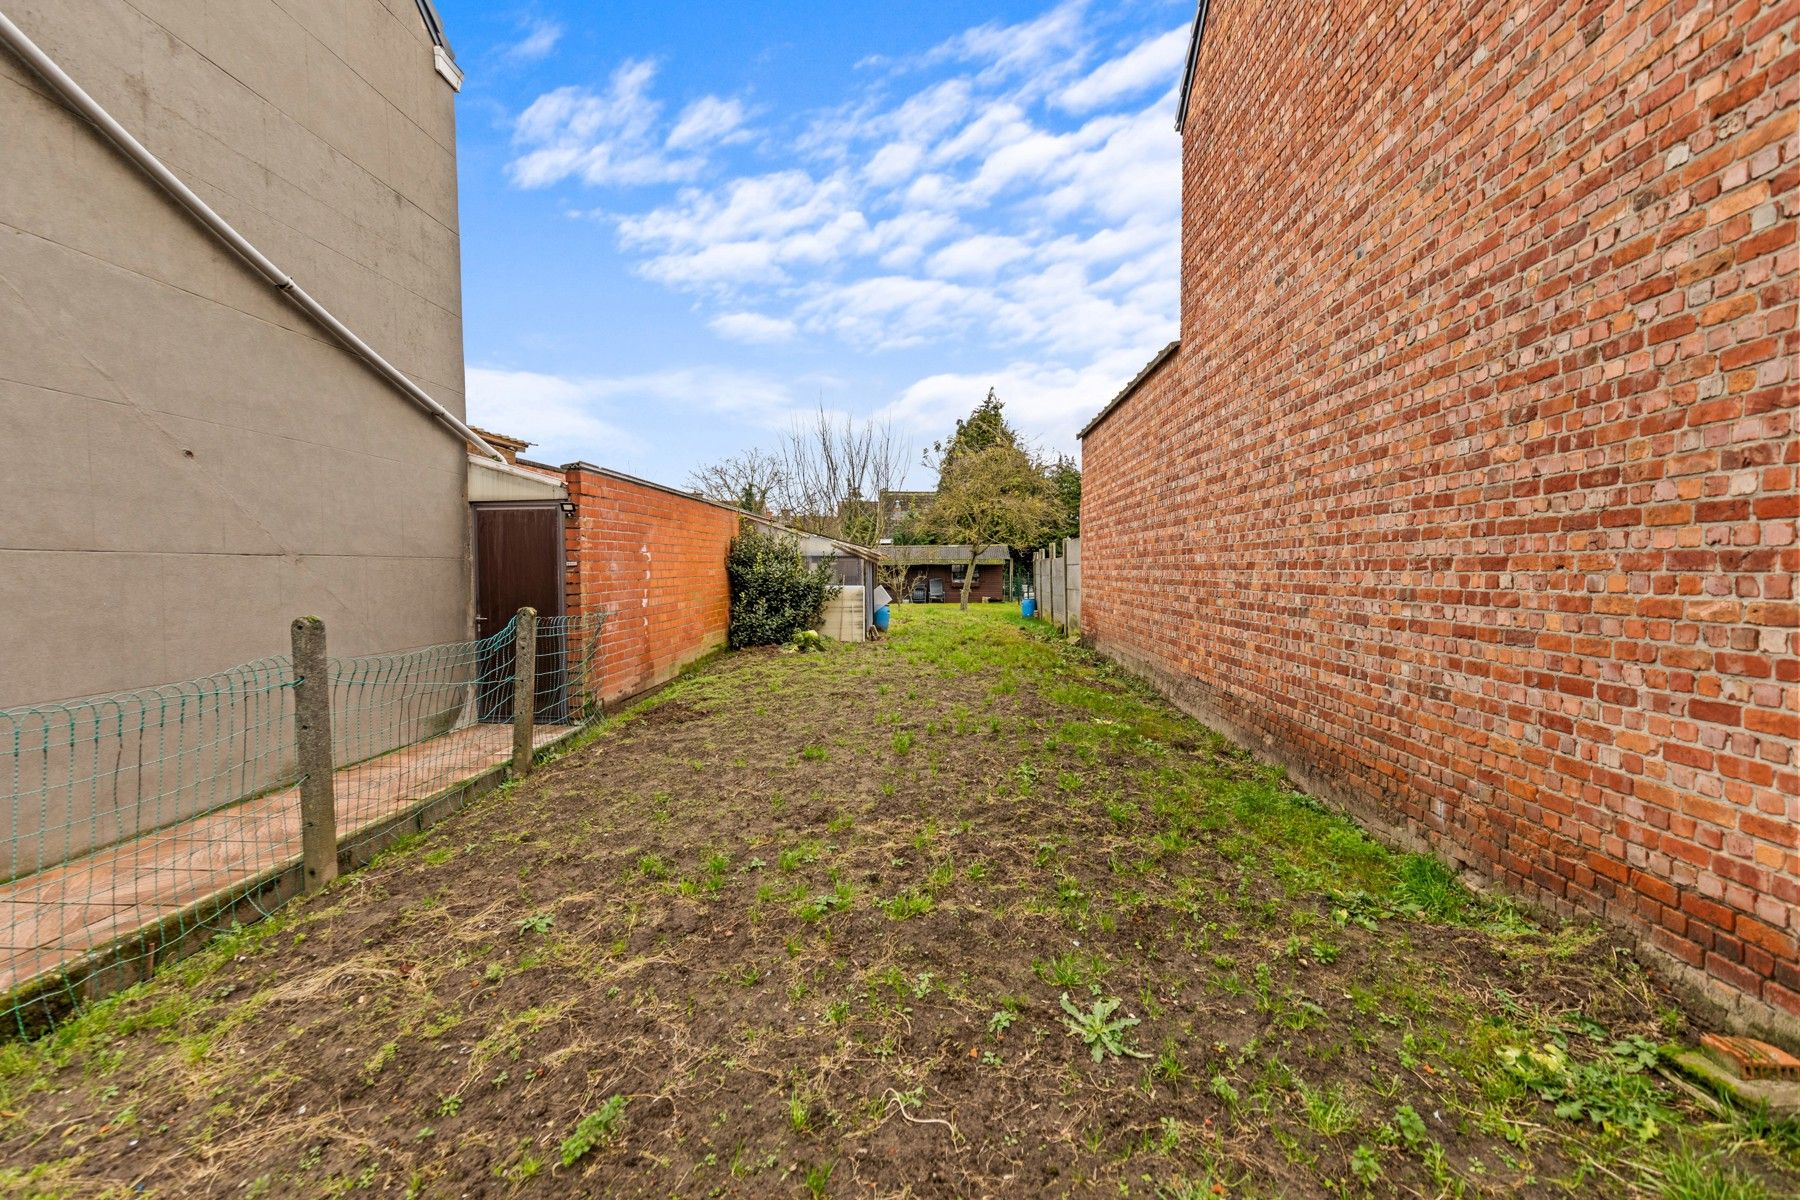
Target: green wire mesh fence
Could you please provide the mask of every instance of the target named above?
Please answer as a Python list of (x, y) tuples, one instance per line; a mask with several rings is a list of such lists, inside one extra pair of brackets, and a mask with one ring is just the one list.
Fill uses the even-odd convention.
[[(0, 860), (0, 1033), (34, 1036), (89, 1000), (125, 987), (233, 925), (253, 922), (293, 894), (301, 839), (294, 720), (296, 684), (290, 660), (274, 657), (187, 683), (0, 712), (0, 777), (9, 825)], [(335, 801), (340, 851), (383, 836), (430, 801), (512, 758), (515, 622), (483, 640), (330, 661)], [(556, 739), (599, 716), (598, 651), (603, 614), (540, 620), (535, 677), (536, 746)]]

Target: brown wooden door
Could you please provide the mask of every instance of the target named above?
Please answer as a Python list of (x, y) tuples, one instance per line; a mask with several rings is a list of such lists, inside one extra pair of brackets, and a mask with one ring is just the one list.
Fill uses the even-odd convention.
[[(477, 638), (488, 639), (503, 629), (522, 607), (533, 607), (542, 619), (560, 617), (564, 610), (564, 517), (558, 505), (483, 505), (474, 507)], [(500, 722), (512, 720), (511, 644), (488, 648), (481, 663), (480, 714), (483, 721)], [(539, 719), (560, 720), (564, 675), (560, 637), (540, 625), (537, 660), (536, 707)]]

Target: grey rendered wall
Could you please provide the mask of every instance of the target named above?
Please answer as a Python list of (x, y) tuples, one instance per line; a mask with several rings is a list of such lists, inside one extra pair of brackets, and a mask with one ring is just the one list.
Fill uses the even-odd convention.
[[(316, 613), (328, 623), (334, 655), (467, 638), (470, 622), (464, 447), (283, 302), (44, 89), (15, 58), (0, 50), (0, 423), (9, 445), (0, 480), (0, 706), (179, 680), (284, 650), (291, 617)], [(412, 0), (7, 0), (8, 15), (208, 202), (382, 352), (460, 416), (463, 396), (453, 93), (434, 71), (431, 45)]]

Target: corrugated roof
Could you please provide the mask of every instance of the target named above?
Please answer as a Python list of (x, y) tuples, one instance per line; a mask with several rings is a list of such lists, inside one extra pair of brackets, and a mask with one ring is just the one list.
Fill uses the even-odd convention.
[(1121, 404), (1156, 370), (1172, 357), (1179, 348), (1180, 343), (1178, 339), (1165, 346), (1110, 402), (1078, 432), (1078, 439), (1083, 439)]

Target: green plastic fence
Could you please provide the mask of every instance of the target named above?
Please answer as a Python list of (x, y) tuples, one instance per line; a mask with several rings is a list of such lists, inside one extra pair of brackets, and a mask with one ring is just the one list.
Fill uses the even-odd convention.
[[(186, 683), (0, 712), (0, 777), (7, 825), (0, 849), (0, 1032), (28, 1036), (43, 1032), (84, 1003), (148, 976), (159, 962), (182, 956), (222, 930), (258, 919), (292, 893), (283, 873), (300, 852), (293, 713), (295, 680), (289, 659), (270, 658)], [(515, 622), (487, 638), (388, 654), (330, 660), (335, 778), (339, 844), (354, 844), (427, 799), (511, 758)], [(541, 743), (599, 716), (598, 654), (603, 614), (539, 620), (534, 713)]]

